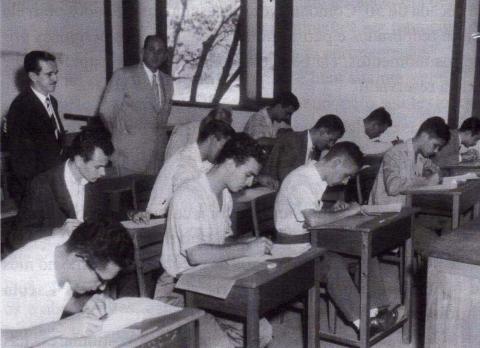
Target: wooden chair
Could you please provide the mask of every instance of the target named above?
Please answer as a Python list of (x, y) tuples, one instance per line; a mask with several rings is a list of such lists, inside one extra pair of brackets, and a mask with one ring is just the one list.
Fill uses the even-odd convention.
[[(274, 212), (275, 200), (277, 192), (273, 192), (268, 194), (258, 197), (251, 202), (252, 216), (255, 237), (261, 237), (263, 236), (271, 238), (276, 241), (277, 239), (277, 233), (274, 222)], [(328, 327), (331, 332), (336, 333), (336, 309), (327, 292), (325, 284), (321, 284), (320, 292), (327, 305), (327, 309)], [(290, 307), (295, 310), (301, 311), (302, 315), (302, 320), (306, 320), (306, 314), (304, 310), (306, 307), (304, 301), (299, 301), (292, 303)]]
[(254, 230), (254, 234), (256, 238), (263, 236), (267, 237), (272, 238), (276, 235), (274, 220), (274, 209), (276, 194), (276, 192), (274, 192), (258, 197), (251, 201), (251, 207), (252, 219)]
[(370, 166), (362, 168), (356, 175), (356, 180), (357, 200), (359, 204), (364, 204), (368, 203), (369, 196), (379, 170), (379, 166), (374, 165), (370, 165)]
[(166, 224), (161, 224), (155, 226), (133, 229), (129, 229), (128, 231), (132, 238), (134, 245), (135, 272), (136, 272), (139, 291), (141, 297), (149, 297), (146, 291), (145, 278), (145, 274), (161, 268), (160, 259), (162, 249), (164, 236), (165, 232)]
[(108, 198), (110, 210), (120, 216), (126, 216), (126, 212), (132, 209), (137, 210), (137, 202), (135, 182), (137, 176), (133, 175), (127, 175), (129, 176), (113, 177), (104, 178), (98, 181), (99, 188)]

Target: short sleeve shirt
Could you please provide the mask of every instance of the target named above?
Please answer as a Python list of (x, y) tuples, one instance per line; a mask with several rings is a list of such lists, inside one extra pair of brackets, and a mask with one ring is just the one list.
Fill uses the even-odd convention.
[(200, 174), (205, 173), (213, 166), (209, 161), (202, 161), (198, 144), (196, 143), (188, 145), (185, 148), (167, 160), (158, 175), (151, 193), (147, 209), (148, 212), (155, 215), (162, 215), (166, 213), (171, 199), (176, 189), (186, 182), (198, 177)]
[(230, 217), (233, 205), (231, 195), (226, 188), (222, 193), (223, 205), (220, 209), (216, 196), (212, 191), (208, 180), (205, 174), (201, 174), (199, 178), (188, 182), (181, 186), (175, 193), (171, 202), (167, 220), (167, 224), (162, 251), (161, 263), (166, 272), (172, 276), (176, 275), (191, 268), (187, 260), (186, 251), (192, 247), (203, 244), (224, 244), (225, 238), (232, 234)]
[(257, 139), (264, 137), (272, 138), (276, 138), (279, 129), (287, 128), (291, 128), (287, 123), (283, 122), (272, 122), (272, 121), (267, 111), (267, 108), (264, 108), (259, 111), (251, 115), (244, 128), (244, 132), (250, 135), (252, 138)]
[(285, 234), (295, 235), (307, 233), (308, 232), (304, 227), (305, 220), (302, 211), (308, 209), (321, 210), (322, 206), (322, 197), (327, 187), (327, 183), (323, 181), (315, 166), (315, 162), (309, 162), (291, 172), (283, 181), (275, 202), (274, 214), (275, 226), (278, 231)]
[(65, 236), (50, 236), (29, 243), (11, 254), (1, 262), (1, 329), (23, 329), (59, 320), (66, 305), (72, 296), (72, 290), (68, 283), (59, 286), (55, 273), (54, 260), (55, 248), (67, 241)]

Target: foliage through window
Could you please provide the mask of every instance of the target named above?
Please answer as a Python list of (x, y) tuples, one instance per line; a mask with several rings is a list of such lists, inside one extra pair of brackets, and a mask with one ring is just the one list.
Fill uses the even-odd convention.
[(172, 66), (172, 76), (174, 80), (175, 88), (174, 100), (181, 101), (215, 103), (238, 104), (240, 99), (240, 45), (241, 29), (239, 24), (241, 0), (218, 0), (214, 1), (194, 0), (167, 0), (167, 26), (168, 44), (173, 53)]

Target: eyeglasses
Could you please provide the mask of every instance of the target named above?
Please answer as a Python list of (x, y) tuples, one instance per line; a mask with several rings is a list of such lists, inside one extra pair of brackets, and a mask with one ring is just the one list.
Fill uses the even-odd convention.
[(87, 257), (84, 256), (79, 254), (76, 254), (76, 256), (84, 260), (86, 265), (94, 272), (97, 278), (100, 283), (100, 286), (106, 285), (108, 281), (109, 280), (104, 279), (97, 271), (95, 268), (90, 262)]

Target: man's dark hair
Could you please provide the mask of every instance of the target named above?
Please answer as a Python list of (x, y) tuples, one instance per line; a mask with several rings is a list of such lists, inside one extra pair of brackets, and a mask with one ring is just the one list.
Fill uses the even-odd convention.
[(480, 119), (472, 117), (471, 117), (464, 120), (460, 128), (459, 127), (459, 131), (465, 132), (466, 131), (470, 131), (473, 137), (480, 134)]
[(215, 161), (215, 164), (221, 164), (229, 159), (233, 159), (237, 166), (241, 165), (247, 162), (251, 158), (255, 159), (261, 166), (266, 158), (266, 153), (264, 149), (253, 138), (247, 134), (242, 132), (234, 134), (230, 140), (228, 140), (222, 149), (219, 153)]
[(445, 143), (448, 143), (450, 139), (450, 130), (444, 119), (438, 116), (433, 117), (429, 118), (423, 122), (417, 132), (416, 137), (422, 133), (426, 133), (431, 137), (439, 139), (445, 141)]
[(70, 160), (74, 160), (75, 156), (79, 155), (85, 162), (90, 161), (92, 157), (96, 148), (102, 149), (106, 156), (111, 156), (114, 151), (114, 147), (111, 141), (111, 135), (106, 129), (100, 128), (94, 129), (87, 129), (83, 130), (78, 134), (74, 138), (72, 143), (68, 150), (68, 157)]
[(315, 124), (312, 128), (314, 129), (318, 129), (322, 128), (326, 130), (329, 134), (335, 133), (339, 133), (341, 138), (344, 135), (345, 131), (344, 125), (342, 121), (338, 116), (332, 114), (329, 114), (322, 116)]
[(324, 159), (328, 161), (334, 158), (339, 157), (346, 157), (350, 159), (354, 165), (361, 169), (364, 155), (356, 144), (352, 142), (346, 141), (342, 141), (344, 142), (339, 142), (334, 145), (325, 156)]
[(217, 120), (217, 116), (220, 114), (224, 114), (228, 116), (228, 118), (232, 119), (232, 115), (231, 111), (227, 108), (223, 107), (217, 107), (213, 109), (202, 119), (201, 123), (200, 128), (205, 124), (213, 120)]
[(38, 62), (43, 61), (56, 61), (56, 57), (53, 55), (45, 51), (30, 51), (24, 58), (24, 69), (26, 73), (33, 72), (37, 75), (41, 70), (40, 63)]
[(291, 92), (284, 92), (274, 99), (272, 106), (274, 106), (278, 104), (285, 108), (291, 106), (293, 107), (295, 111), (299, 109), (300, 105), (297, 97)]
[(77, 253), (85, 257), (95, 267), (105, 267), (110, 261), (122, 268), (125, 268), (133, 262), (134, 256), (134, 247), (132, 239), (123, 225), (116, 221), (108, 219), (103, 219), (96, 221), (87, 221), (78, 226), (72, 233), (70, 237), (65, 244), (67, 252), (72, 253)]
[(160, 40), (163, 44), (165, 49), (166, 47), (164, 46), (166, 46), (165, 42), (160, 36), (156, 35), (149, 35), (145, 37), (143, 48), (145, 49), (149, 43), (151, 41), (156, 40)]
[(202, 142), (212, 135), (214, 135), (217, 140), (226, 139), (231, 138), (235, 133), (234, 129), (228, 124), (222, 121), (216, 120), (211, 120), (205, 124), (200, 126), (198, 138), (198, 143)]
[(387, 128), (392, 126), (392, 121), (390, 113), (383, 107), (379, 107), (371, 112), (366, 118), (367, 121), (376, 123), (376, 124), (387, 127)]

